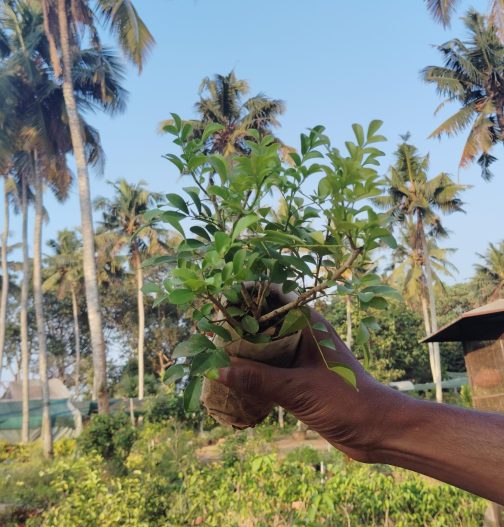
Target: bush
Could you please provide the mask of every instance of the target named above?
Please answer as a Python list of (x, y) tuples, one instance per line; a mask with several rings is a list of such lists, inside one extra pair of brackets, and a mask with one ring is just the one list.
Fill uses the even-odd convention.
[(122, 413), (119, 413), (111, 415), (99, 414), (93, 416), (88, 424), (79, 438), (78, 443), (84, 453), (90, 454), (95, 452), (107, 460), (117, 461), (121, 463), (127, 458), (137, 436), (137, 431), (131, 424), (127, 415)]
[(72, 455), (76, 452), (77, 444), (76, 439), (72, 438), (61, 438), (61, 439), (54, 441), (53, 448), (55, 458), (56, 457), (67, 457)]
[[(249, 453), (253, 446), (244, 433), (233, 435), (226, 448), (227, 461), (209, 464), (196, 463), (191, 444), (193, 433), (180, 427), (180, 423), (149, 424), (140, 433), (127, 461), (130, 471), (120, 476), (111, 475), (102, 457), (95, 454), (74, 458), (62, 458), (41, 469), (35, 462), (0, 466), (0, 501), (16, 505), (15, 514), (0, 519), (0, 525), (12, 526), (24, 524), (28, 527), (164, 527), (203, 525), (207, 527), (278, 526), (296, 525), (309, 527), (350, 525), (372, 527), (387, 525), (391, 527), (480, 527), (486, 501), (447, 485), (438, 483), (410, 472), (381, 465), (372, 466), (351, 462), (335, 451), (319, 453), (309, 449), (298, 449), (282, 461), (273, 453), (257, 455)], [(324, 475), (316, 467), (322, 459), (327, 466)]]
[(29, 449), (27, 445), (10, 443), (4, 440), (0, 440), (0, 463), (8, 461), (27, 461), (29, 458)]
[[(54, 469), (54, 478), (51, 487), (58, 490), (62, 497), (61, 501), (41, 515), (30, 519), (27, 523), (27, 527), (60, 527), (64, 526), (81, 527), (143, 527), (169, 524), (161, 523), (166, 516), (170, 501), (170, 488), (163, 478), (139, 471), (135, 471), (129, 476), (107, 478), (98, 459), (91, 457), (83, 457), (73, 465), (59, 464)], [(73, 475), (78, 475), (78, 479), (70, 477), (73, 467)]]

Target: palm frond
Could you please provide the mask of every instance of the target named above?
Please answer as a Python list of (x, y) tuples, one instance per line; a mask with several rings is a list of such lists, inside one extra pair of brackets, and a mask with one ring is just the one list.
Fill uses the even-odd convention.
[(429, 136), (429, 138), (440, 137), (444, 134), (448, 136), (452, 136), (457, 134), (466, 129), (474, 118), (475, 112), (475, 105), (471, 104), (461, 108), (453, 115), (447, 119), (432, 132)]
[(94, 109), (99, 108), (114, 114), (125, 110), (128, 92), (123, 86), (126, 71), (115, 53), (111, 48), (102, 48), (98, 50), (92, 49), (83, 50), (76, 56), (72, 73), (78, 104), (84, 109)]
[(440, 23), (445, 27), (449, 26), (452, 16), (457, 6), (458, 0), (425, 0), (426, 5), (428, 10), (435, 20)]
[(154, 38), (141, 18), (131, 0), (97, 0), (97, 6), (105, 21), (109, 26), (112, 32), (117, 36), (119, 44), (126, 57), (136, 66), (141, 73), (145, 61), (149, 53), (155, 44)]

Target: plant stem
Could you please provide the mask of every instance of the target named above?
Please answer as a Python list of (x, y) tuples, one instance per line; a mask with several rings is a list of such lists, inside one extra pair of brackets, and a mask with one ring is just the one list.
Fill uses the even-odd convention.
[(245, 302), (248, 308), (252, 313), (256, 313), (256, 307), (247, 289), (242, 282), (241, 287), (241, 292)]
[(238, 322), (233, 319), (227, 312), (223, 304), (214, 296), (210, 293), (207, 292), (207, 296), (210, 301), (221, 311), (224, 316), (226, 320), (233, 328), (238, 329), (241, 331), (241, 328)]
[[(264, 315), (258, 319), (259, 323), (265, 322), (274, 318), (288, 311), (309, 300), (314, 295), (328, 288), (331, 285), (326, 281), (325, 281), (298, 296), (296, 299)], [(364, 248), (355, 248), (349, 257), (331, 276), (331, 280), (334, 280), (340, 277), (353, 263), (361, 253)]]

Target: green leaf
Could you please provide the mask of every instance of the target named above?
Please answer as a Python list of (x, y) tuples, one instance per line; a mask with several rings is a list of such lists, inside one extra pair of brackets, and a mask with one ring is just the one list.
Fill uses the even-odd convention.
[(177, 194), (173, 193), (168, 193), (170, 194), (166, 194), (166, 198), (171, 205), (187, 214), (189, 214), (189, 210), (186, 203), (182, 197)]
[(208, 338), (198, 333), (191, 336), (188, 340), (178, 344), (175, 348), (172, 354), (172, 358), (188, 357), (193, 356), (203, 351), (210, 349), (215, 349), (215, 345)]
[(357, 380), (354, 371), (348, 366), (342, 363), (334, 362), (328, 362), (329, 369), (340, 376), (345, 382), (355, 389), (357, 389)]
[(299, 309), (291, 309), (287, 314), (283, 322), (279, 332), (278, 336), (281, 337), (285, 335), (294, 333), (304, 328), (308, 325), (309, 321), (304, 313)]
[(201, 138), (203, 143), (212, 135), (221, 130), (225, 127), (217, 123), (212, 123), (208, 125), (207, 125), (204, 130)]
[(243, 271), (245, 259), (247, 254), (245, 249), (240, 249), (234, 254), (233, 259), (233, 270), (235, 274), (239, 274), (242, 270)]
[(399, 301), (401, 301), (402, 297), (401, 293), (392, 287), (384, 284), (380, 284), (378, 285), (372, 285), (365, 288), (362, 292), (370, 291), (380, 296), (389, 297)]
[(226, 309), (229, 315), (233, 316), (234, 317), (239, 316), (243, 316), (244, 314), (243, 310), (240, 309), (240, 308), (233, 306), (227, 306)]
[(168, 368), (165, 372), (163, 378), (163, 383), (168, 384), (175, 382), (180, 379), (185, 375), (185, 367), (181, 364), (174, 364)]
[(364, 144), (364, 132), (362, 127), (360, 124), (354, 123), (352, 126), (358, 145), (362, 147)]
[(163, 255), (161, 256), (157, 256), (149, 258), (142, 262), (141, 268), (142, 267), (143, 268), (164, 264), (174, 263), (178, 260), (176, 256), (167, 255)]
[(202, 380), (199, 376), (191, 379), (186, 387), (184, 391), (184, 407), (186, 412), (190, 412), (195, 411), (199, 408), (199, 403), (201, 394), (202, 384)]
[(288, 280), (286, 280), (282, 285), (282, 290), (284, 294), (287, 294), (297, 289), (298, 285), (298, 283), (294, 281)]
[(312, 328), (312, 329), (323, 332), (329, 332), (329, 331), (325, 325), (321, 322), (317, 322), (311, 326)]
[(382, 297), (378, 296), (375, 296), (372, 300), (367, 303), (366, 307), (371, 308), (378, 309), (380, 310), (387, 309), (389, 305), (386, 299)]
[(216, 249), (220, 256), (224, 256), (231, 244), (231, 238), (225, 233), (220, 231), (216, 231), (214, 235), (215, 241), (215, 245)]
[(209, 322), (206, 318), (202, 318), (199, 323), (198, 327), (201, 331), (214, 333), (220, 337), (225, 341), (231, 341), (232, 339), (231, 334), (225, 328), (220, 325)]
[(380, 240), (384, 243), (390, 248), (392, 249), (396, 249), (397, 247), (397, 242), (394, 236), (392, 235), (386, 235), (388, 236), (384, 236), (380, 237)]
[(376, 295), (372, 292), (362, 292), (357, 295), (359, 299), (362, 303), (367, 303), (371, 301), (375, 296)]
[(379, 120), (374, 120), (372, 121), (371, 121), (368, 127), (367, 134), (367, 140), (368, 140), (375, 135), (377, 131), (382, 127), (383, 121)]
[(324, 339), (319, 341), (320, 346), (328, 348), (334, 350), (336, 350), (336, 346), (334, 342), (330, 339)]
[(181, 173), (185, 172), (184, 171), (184, 164), (182, 160), (177, 156), (173, 154), (167, 154), (163, 156), (163, 157), (168, 160), (176, 166)]
[(190, 231), (204, 239), (208, 241), (210, 241), (210, 237), (208, 233), (203, 227), (199, 226), (192, 226), (191, 228), (190, 226)]
[(373, 316), (369, 316), (362, 319), (361, 322), (366, 325), (366, 327), (370, 330), (376, 331), (380, 330), (380, 327), (375, 317)]
[(359, 325), (359, 326), (356, 338), (356, 343), (359, 345), (365, 344), (369, 339), (370, 336), (368, 328), (365, 323), (361, 321)]
[(259, 328), (259, 324), (256, 319), (249, 315), (246, 315), (240, 322), (242, 327), (247, 333), (254, 334), (258, 332)]
[(184, 189), (187, 193), (192, 199), (199, 213), (201, 214), (202, 206), (201, 201), (198, 195), (199, 191), (200, 190), (196, 187), (184, 187)]
[(254, 214), (250, 214), (239, 219), (236, 223), (233, 230), (231, 238), (232, 238), (233, 242), (241, 233), (252, 225), (258, 222), (260, 218)]
[(229, 366), (230, 362), (229, 357), (225, 351), (221, 349), (216, 349), (214, 350), (204, 351), (196, 356), (192, 361), (191, 370), (190, 372), (191, 376), (203, 374), (210, 369), (215, 369)]
[(157, 284), (146, 282), (141, 289), (142, 293), (146, 294), (155, 293), (162, 293), (163, 289)]
[(180, 305), (185, 304), (192, 302), (195, 298), (195, 294), (191, 290), (187, 289), (178, 289), (169, 293), (169, 300), (172, 304), (176, 305)]
[(161, 220), (172, 225), (185, 239), (185, 233), (180, 223), (180, 220), (185, 218), (186, 216), (179, 213), (175, 211), (164, 211), (161, 215)]

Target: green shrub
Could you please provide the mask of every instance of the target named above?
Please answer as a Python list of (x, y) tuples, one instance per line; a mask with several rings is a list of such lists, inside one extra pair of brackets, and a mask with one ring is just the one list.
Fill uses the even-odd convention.
[(302, 446), (288, 453), (285, 459), (286, 462), (296, 463), (296, 462), (309, 465), (316, 465), (320, 463), (322, 459), (321, 453), (311, 447), (307, 446)]
[(72, 438), (61, 438), (61, 439), (54, 441), (53, 448), (55, 458), (56, 457), (67, 457), (72, 455), (76, 452), (77, 444), (76, 439)]
[(137, 431), (131, 424), (127, 415), (122, 413), (119, 413), (111, 415), (99, 414), (93, 416), (88, 424), (79, 438), (78, 443), (84, 453), (97, 453), (105, 459), (122, 462), (127, 458), (137, 436)]
[(29, 458), (29, 449), (27, 445), (10, 443), (4, 440), (0, 440), (0, 463), (8, 461), (27, 461)]
[(144, 527), (168, 524), (162, 522), (166, 516), (170, 501), (170, 487), (163, 478), (137, 470), (131, 474), (123, 477), (108, 477), (97, 457), (84, 457), (72, 464), (60, 463), (54, 467), (51, 488), (56, 489), (62, 498), (59, 503), (42, 514), (29, 520), (26, 526), (33, 527), (60, 527), (64, 526), (73, 527)]
[[(336, 451), (320, 453), (304, 448), (292, 453), (282, 461), (273, 453), (257, 455), (250, 453), (255, 443), (247, 440), (247, 433), (235, 434), (228, 440), (226, 460), (210, 464), (196, 463), (193, 447), (194, 432), (183, 429), (179, 423), (169, 422), (161, 424), (150, 424), (141, 431), (128, 459), (129, 471), (120, 476), (111, 475), (103, 458), (97, 454), (57, 459), (42, 470), (36, 462), (0, 466), (0, 501), (17, 505), (14, 514), (0, 519), (0, 525), (12, 526), (24, 524), (28, 527), (172, 527), (198, 525), (209, 527), (323, 526), (408, 527), (477, 527), (481, 524), (485, 501), (448, 485), (440, 484), (411, 472), (382, 465), (370, 466), (348, 461)], [(323, 475), (314, 465), (325, 459), (327, 471)], [(129, 466), (134, 456), (137, 464)]]

